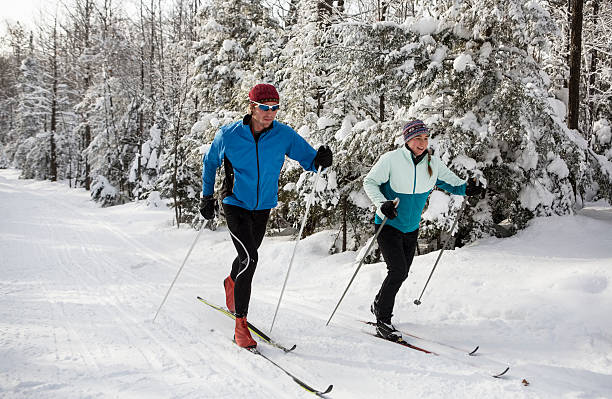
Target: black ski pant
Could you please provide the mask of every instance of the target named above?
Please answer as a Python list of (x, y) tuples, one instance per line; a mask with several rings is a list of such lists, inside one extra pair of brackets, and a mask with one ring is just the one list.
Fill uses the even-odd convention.
[(378, 319), (386, 323), (390, 323), (394, 306), (396, 294), (407, 277), (413, 260), (417, 243), (418, 229), (412, 232), (404, 233), (389, 225), (384, 225), (381, 231), (377, 238), (377, 242), (387, 266), (388, 272), (376, 297)]
[(236, 315), (244, 317), (248, 313), (248, 309), (251, 292), (251, 286), (258, 259), (258, 255), (257, 251), (262, 242), (265, 232), (270, 210), (249, 210), (233, 205), (223, 204), (224, 211), (228, 228), (238, 255), (233, 261), (230, 275), (235, 284), (234, 291), (234, 295)]

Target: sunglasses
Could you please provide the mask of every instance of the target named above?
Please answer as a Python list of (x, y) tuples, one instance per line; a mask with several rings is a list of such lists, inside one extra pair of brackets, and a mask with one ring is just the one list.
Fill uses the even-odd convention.
[(276, 111), (280, 108), (280, 104), (270, 105), (268, 105), (260, 103), (253, 101), (250, 102), (254, 104), (255, 104), (263, 111)]

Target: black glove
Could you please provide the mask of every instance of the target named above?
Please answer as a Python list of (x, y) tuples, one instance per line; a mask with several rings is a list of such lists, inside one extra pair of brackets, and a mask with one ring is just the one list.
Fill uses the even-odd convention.
[(216, 201), (212, 195), (201, 197), (199, 207), (200, 213), (205, 219), (209, 220), (214, 218), (215, 209)]
[(320, 166), (323, 170), (324, 169), (332, 165), (333, 156), (332, 152), (328, 146), (324, 145), (319, 147), (319, 148), (314, 159), (314, 167), (318, 170)]
[(389, 219), (393, 219), (398, 216), (398, 214), (395, 203), (393, 200), (388, 200), (383, 203), (380, 208), (382, 213)]
[(480, 184), (480, 182), (475, 178), (469, 178), (467, 182), (466, 192), (466, 196), (477, 196), (483, 193), (485, 190)]

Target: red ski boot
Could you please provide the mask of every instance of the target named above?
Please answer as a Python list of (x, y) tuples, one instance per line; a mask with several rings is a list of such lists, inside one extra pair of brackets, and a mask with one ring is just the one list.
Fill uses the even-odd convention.
[(226, 299), (226, 305), (228, 309), (231, 313), (235, 313), (234, 290), (235, 283), (232, 279), (230, 275), (223, 281), (225, 291)]
[(248, 328), (247, 323), (246, 316), (244, 317), (237, 317), (236, 320), (235, 332), (234, 339), (237, 345), (243, 348), (254, 348), (258, 345), (253, 339)]

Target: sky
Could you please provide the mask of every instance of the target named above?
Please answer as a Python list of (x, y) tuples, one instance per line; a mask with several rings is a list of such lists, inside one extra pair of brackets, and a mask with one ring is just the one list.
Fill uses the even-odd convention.
[[(0, 17), (0, 34), (4, 34), (6, 31), (6, 22), (12, 23), (19, 21), (25, 24), (30, 25), (37, 16), (43, 2), (43, 0), (0, 0), (0, 8), (1, 12)], [(55, 2), (55, 0), (47, 0), (43, 3), (49, 4)]]

